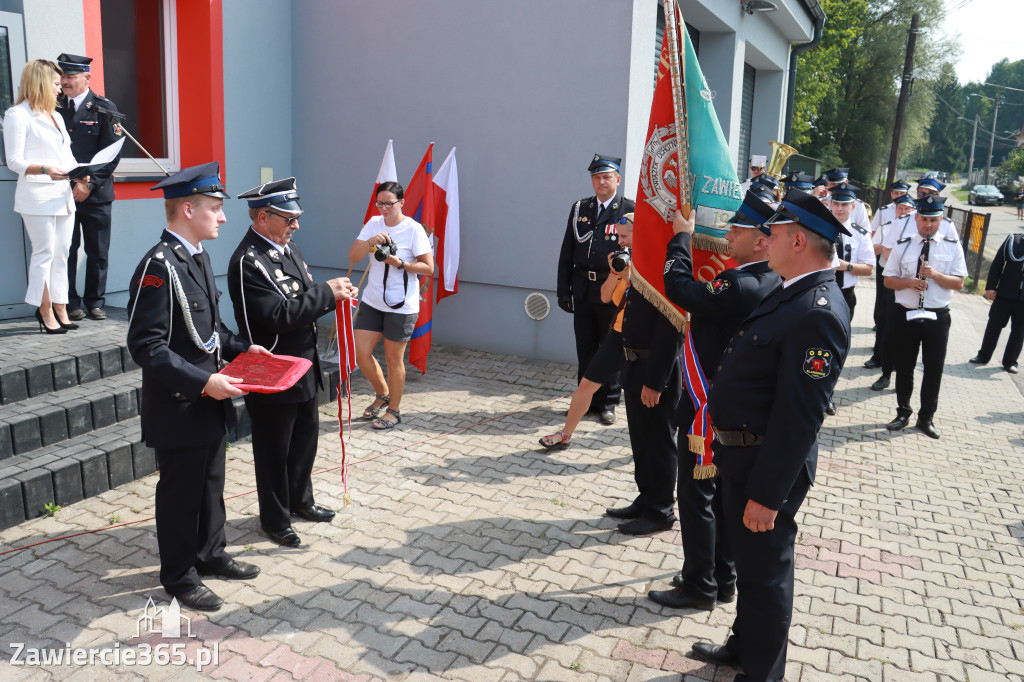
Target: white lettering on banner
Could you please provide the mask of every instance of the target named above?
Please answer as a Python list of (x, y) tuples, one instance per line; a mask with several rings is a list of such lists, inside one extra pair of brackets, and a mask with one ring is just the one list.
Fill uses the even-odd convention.
[(720, 196), (726, 196), (740, 200), (742, 199), (741, 187), (740, 183), (721, 179), (705, 175), (704, 178), (705, 182), (702, 188), (702, 194), (708, 194)]

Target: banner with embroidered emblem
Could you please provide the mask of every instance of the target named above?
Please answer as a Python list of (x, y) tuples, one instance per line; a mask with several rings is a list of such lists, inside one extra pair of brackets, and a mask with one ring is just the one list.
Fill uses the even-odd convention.
[(232, 385), (241, 390), (258, 393), (277, 393), (291, 388), (312, 367), (312, 360), (286, 355), (265, 355), (254, 353), (242, 353), (221, 370), (221, 374), (242, 379), (242, 383)]
[(664, 293), (663, 273), (667, 243), (673, 234), (672, 225), (675, 210), (679, 206), (685, 215), (695, 210), (697, 227), (691, 242), (695, 277), (707, 283), (736, 263), (727, 255), (728, 245), (724, 239), (728, 221), (740, 204), (742, 197), (733, 160), (714, 109), (713, 94), (704, 78), (677, 6), (673, 0), (664, 0), (666, 23), (646, 142), (641, 163), (635, 211), (631, 279), (633, 286), (680, 330), (686, 327), (685, 311), (668, 300)]

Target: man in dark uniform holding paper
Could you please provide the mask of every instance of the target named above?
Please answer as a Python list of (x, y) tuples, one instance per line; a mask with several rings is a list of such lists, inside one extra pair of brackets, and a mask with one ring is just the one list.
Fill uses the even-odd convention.
[(668, 244), (664, 275), (666, 296), (691, 314), (688, 336), (684, 341), (683, 358), (684, 394), (680, 400), (674, 420), (678, 429), (678, 501), (684, 561), (681, 574), (673, 577), (673, 589), (649, 592), (649, 597), (657, 603), (674, 608), (713, 609), (717, 601), (730, 602), (735, 598), (735, 568), (723, 521), (721, 486), (710, 448), (711, 429), (707, 419), (707, 387), (714, 378), (725, 348), (741, 323), (779, 282), (779, 278), (767, 265), (767, 236), (758, 228), (776, 211), (749, 189), (743, 203), (730, 221), (731, 227), (725, 238), (729, 244), (729, 254), (739, 265), (721, 272), (715, 280), (706, 283), (695, 279), (691, 246), (695, 222), (693, 213), (687, 221), (677, 214), (673, 227), (675, 234)]
[[(616, 313), (616, 306), (600, 300), (600, 288), (609, 274), (608, 255), (620, 250), (616, 226), (623, 215), (633, 212), (635, 204), (632, 200), (616, 197), (620, 181), (621, 159), (595, 154), (589, 168), (595, 195), (575, 202), (569, 218), (561, 249), (558, 266), (557, 299), (559, 307), (573, 315), (578, 363), (578, 380), (582, 379), (585, 370), (608, 331)], [(591, 411), (599, 413), (602, 423), (609, 425), (615, 422), (615, 408), (621, 398), (618, 376), (595, 393), (591, 403)]]
[(217, 238), (220, 225), (227, 221), (223, 213), (224, 187), (220, 182), (217, 161), (181, 170), (151, 188), (163, 190), (167, 225), (158, 244), (144, 255), (129, 283), (129, 324), (127, 344), (133, 360), (142, 368), (141, 418), (144, 441), (156, 451), (160, 476), (156, 491), (156, 525), (161, 567), (160, 580), (165, 589), (183, 605), (198, 610), (217, 610), (224, 602), (200, 581), (201, 574), (237, 580), (256, 577), (260, 568), (233, 560), (226, 552), (224, 491), (225, 473), (225, 436), (235, 417), (231, 399), (245, 393), (232, 385), (241, 381), (218, 373), (224, 362), (246, 352), (270, 355), (266, 350), (229, 331), (221, 322), (213, 270), (201, 241)]
[(358, 291), (344, 276), (316, 285), (297, 245), (291, 241), (302, 213), (294, 177), (253, 188), (237, 197), (247, 200), (252, 224), (232, 256), (228, 267), (228, 285), (240, 333), (277, 354), (301, 357), (312, 361), (313, 365), (295, 385), (282, 392), (265, 394), (251, 393), (244, 398), (252, 423), (253, 454), (262, 528), (274, 542), (291, 548), (302, 543), (289, 522), (291, 513), (311, 521), (330, 522), (336, 513), (314, 503), (311, 475), (316, 455), (319, 427), (316, 393), (324, 384), (317, 349), (316, 319), (336, 309), (336, 302), (355, 297)]
[(784, 279), (742, 323), (726, 349), (709, 394), (710, 417), (716, 434), (714, 461), (722, 475), (726, 527), (736, 560), (738, 600), (732, 635), (724, 646), (701, 642), (692, 645), (695, 658), (744, 669), (735, 679), (778, 682), (783, 679), (794, 592), (794, 545), (797, 533), (795, 517), (813, 480), (817, 461), (817, 437), (828, 401), (847, 356), (850, 343), (849, 309), (835, 281), (832, 261), (838, 236), (849, 232), (816, 197), (799, 190), (790, 190), (764, 228), (769, 231), (768, 255), (770, 267)]
[[(111, 212), (114, 195), (112, 175), (120, 159), (119, 153), (116, 159), (102, 167), (89, 170), (91, 174), (73, 179), (73, 192), (76, 205), (75, 223), (68, 261), (69, 302), (68, 315), (71, 320), (80, 320), (87, 316), (96, 320), (107, 319), (103, 308), (108, 266), (108, 255), (111, 233)], [(96, 153), (117, 141), (122, 134), (119, 124), (110, 112), (117, 113), (117, 107), (112, 101), (93, 92), (90, 88), (92, 58), (62, 53), (56, 60), (64, 74), (61, 79), (62, 94), (59, 109), (70, 137), (73, 156), (80, 163), (90, 161)], [(84, 242), (86, 261), (85, 285), (82, 295), (78, 294), (76, 276), (79, 245)]]

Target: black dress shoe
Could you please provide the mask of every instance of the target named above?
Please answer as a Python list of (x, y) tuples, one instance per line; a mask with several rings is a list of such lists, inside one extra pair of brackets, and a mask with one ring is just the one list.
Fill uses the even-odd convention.
[(600, 416), (600, 420), (602, 424), (607, 425), (611, 425), (615, 423), (616, 417), (614, 411), (610, 410), (606, 410), (601, 412)]
[(890, 386), (891, 380), (891, 376), (888, 374), (884, 374), (870, 386), (870, 389), (874, 391), (881, 391)]
[(607, 516), (618, 519), (635, 519), (640, 517), (642, 512), (641, 507), (634, 503), (625, 507), (615, 508), (608, 508), (605, 512)]
[(623, 523), (618, 526), (618, 530), (623, 533), (629, 535), (646, 535), (672, 529), (675, 520), (655, 521), (641, 517)]
[(69, 320), (74, 321), (80, 321), (85, 319), (86, 315), (85, 311), (80, 308), (75, 308), (67, 311), (68, 316)]
[(90, 319), (97, 320), (107, 320), (107, 313), (101, 308), (97, 307), (89, 308), (87, 315)]
[(1013, 374), (1017, 374), (1019, 370), (1018, 371), (1018, 366), (1016, 363), (1011, 365), (1004, 365), (1003, 367), (1006, 372)]
[(909, 415), (905, 416), (898, 416), (886, 425), (886, 429), (893, 431), (897, 431), (901, 430), (905, 428), (909, 422)]
[(298, 547), (301, 543), (300, 538), (290, 526), (282, 530), (278, 531), (272, 531), (264, 527), (263, 530), (268, 536), (273, 541), (280, 545), (287, 547)]
[(881, 367), (881, 363), (874, 357), (870, 357), (867, 361), (864, 362), (863, 367), (871, 369), (877, 368)]
[(174, 595), (180, 605), (199, 611), (217, 611), (223, 605), (224, 601), (211, 590), (204, 585), (200, 585), (182, 594)]
[(990, 359), (983, 359), (979, 354), (969, 360), (969, 363), (983, 365), (988, 363)]
[(710, 611), (714, 609), (716, 600), (712, 598), (691, 595), (684, 593), (682, 589), (677, 587), (670, 590), (653, 590), (649, 592), (648, 597), (654, 602), (667, 607), (679, 609), (692, 609)]
[(260, 572), (260, 568), (251, 564), (236, 561), (232, 559), (226, 565), (217, 568), (203, 569), (199, 569), (200, 575), (218, 577), (229, 580), (245, 580), (255, 578)]
[(832, 398), (829, 398), (828, 402), (826, 406), (825, 413), (829, 415), (833, 415), (833, 416), (837, 414), (837, 409), (835, 404)]
[(330, 522), (337, 514), (333, 511), (319, 505), (313, 504), (307, 508), (292, 511), (292, 514), (310, 521), (319, 522)]
[(940, 434), (933, 424), (931, 420), (918, 420), (915, 426), (922, 432), (929, 437), (935, 439), (940, 439)]
[(681, 574), (677, 573), (672, 577), (671, 581), (670, 581), (673, 587), (684, 587), (684, 580)]
[(717, 595), (717, 601), (721, 603), (732, 603), (736, 598), (736, 590), (735, 586), (730, 588), (720, 589)]
[(695, 658), (713, 664), (741, 668), (741, 661), (739, 655), (729, 650), (723, 645), (719, 645), (706, 642), (697, 642), (691, 646), (691, 651)]

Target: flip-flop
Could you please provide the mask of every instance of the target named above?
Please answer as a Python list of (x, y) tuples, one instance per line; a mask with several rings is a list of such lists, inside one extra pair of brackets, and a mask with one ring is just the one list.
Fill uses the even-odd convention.
[(377, 418), (380, 414), (382, 410), (386, 408), (389, 404), (390, 397), (387, 395), (385, 396), (376, 396), (374, 401), (379, 400), (383, 401), (381, 405), (374, 408), (372, 402), (364, 411), (360, 420), (371, 421)]
[(401, 423), (401, 417), (400, 412), (387, 408), (386, 413), (393, 415), (396, 419), (396, 421), (387, 420), (382, 417), (378, 418), (371, 424), (371, 428), (378, 430), (389, 430)]

